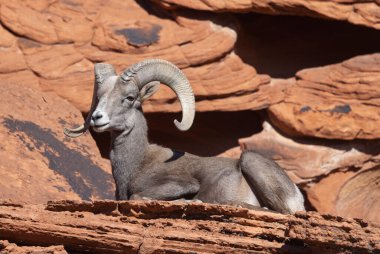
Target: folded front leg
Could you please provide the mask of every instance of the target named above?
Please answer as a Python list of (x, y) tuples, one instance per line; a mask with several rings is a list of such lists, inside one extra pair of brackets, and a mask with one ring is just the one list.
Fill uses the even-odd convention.
[(144, 199), (167, 200), (173, 200), (185, 198), (191, 198), (195, 196), (198, 192), (200, 187), (199, 183), (195, 180), (190, 181), (170, 181), (160, 184), (161, 185), (148, 186), (142, 191), (131, 194), (130, 200)]

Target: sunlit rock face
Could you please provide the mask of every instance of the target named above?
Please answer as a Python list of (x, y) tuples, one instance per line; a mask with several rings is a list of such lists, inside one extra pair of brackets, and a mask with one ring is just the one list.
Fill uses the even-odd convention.
[[(53, 91), (67, 99), (83, 112), (87, 112), (91, 99), (93, 79), (92, 71), (94, 62), (105, 62), (113, 64), (119, 72), (138, 61), (149, 58), (161, 58), (172, 62), (181, 68), (190, 80), (198, 102), (197, 107), (198, 111), (225, 110), (229, 111), (261, 108), (281, 99), (281, 94), (268, 96), (276, 92), (269, 86), (270, 78), (266, 75), (258, 75), (253, 67), (244, 63), (234, 52), (237, 35), (236, 28), (238, 24), (234, 17), (228, 15), (223, 17), (187, 12), (167, 12), (149, 3), (144, 4), (140, 1), (118, 1), (61, 1), (57, 2), (43, 1), (36, 2), (28, 1), (23, 4), (3, 1), (1, 5), (0, 24), (0, 55), (3, 60), (0, 66), (0, 73), (14, 74), (26, 70), (32, 71), (38, 78), (41, 88), (45, 91)], [(175, 94), (168, 89), (163, 88), (156, 96), (145, 105), (145, 112), (177, 112), (181, 109), (175, 98)], [(257, 98), (268, 98), (263, 100)]]
[(0, 1), (0, 122), (0, 134), (3, 140), (0, 146), (0, 197), (36, 203), (65, 198), (76, 199), (113, 198), (114, 188), (108, 160), (109, 138), (107, 134), (92, 134), (74, 140), (63, 137), (62, 127), (81, 124), (90, 107), (93, 84), (93, 64), (99, 62), (113, 63), (118, 73), (138, 61), (148, 58), (161, 58), (173, 62), (187, 75), (195, 93), (197, 113), (193, 127), (189, 132), (179, 133), (171, 122), (177, 118), (181, 109), (174, 93), (164, 86), (144, 105), (149, 127), (149, 140), (163, 145), (205, 156), (221, 154), (225, 156), (239, 158), (242, 149), (254, 150), (278, 162), (303, 191), (307, 201), (307, 207), (321, 212), (379, 221), (377, 200), (380, 157), (379, 145), (380, 101), (380, 67), (379, 4), (375, 1), (295, 1), (291, 0), (257, 1), (189, 1), (175, 0), (155, 1), (81, 0), (59, 1)]
[(8, 241), (0, 240), (0, 252), (5, 253), (121, 253), (176, 253), (185, 252), (220, 253), (285, 253), (318, 253), (334, 254), (357, 253), (377, 253), (380, 248), (379, 238), (380, 226), (364, 220), (344, 218), (327, 214), (323, 215), (313, 212), (299, 212), (294, 215), (287, 215), (266, 211), (194, 202), (149, 201), (145, 200), (121, 201), (102, 200), (89, 202), (66, 200), (40, 205), (23, 204), (0, 200), (0, 230), (2, 238)]
[(39, 203), (44, 203), (50, 200), (57, 200), (69, 198), (77, 200), (108, 199), (114, 199), (113, 182), (108, 161), (101, 158), (95, 143), (89, 135), (85, 135), (77, 140), (71, 140), (65, 137), (62, 130), (64, 126), (73, 125), (83, 121), (81, 114), (78, 110), (65, 100), (52, 93), (41, 92), (38, 87), (32, 86), (2, 83), (0, 87), (0, 136), (2, 141), (0, 145), (0, 199), (10, 199), (16, 202)]

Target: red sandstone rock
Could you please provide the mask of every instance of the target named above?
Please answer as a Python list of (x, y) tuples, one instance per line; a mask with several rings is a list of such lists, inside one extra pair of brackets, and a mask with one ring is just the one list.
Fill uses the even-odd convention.
[(232, 148), (231, 148), (218, 155), (220, 157), (234, 158), (236, 159), (240, 158), (242, 152), (241, 147), (234, 147)]
[(272, 123), (288, 134), (294, 136), (310, 136), (331, 139), (344, 139), (348, 140), (357, 139), (373, 139), (380, 138), (380, 114), (378, 114), (380, 105), (380, 54), (371, 54), (352, 58), (339, 64), (316, 68), (302, 70), (296, 74), (296, 79), (289, 80), (284, 101), (274, 105), (270, 106), (268, 110)]
[(0, 148), (0, 198), (5, 198), (30, 203), (43, 203), (49, 200), (54, 200), (66, 198), (74, 199), (113, 198), (113, 182), (110, 172), (110, 166), (108, 161), (101, 158), (95, 143), (88, 134), (77, 140), (70, 140), (65, 137), (62, 130), (64, 126), (72, 125), (83, 120), (79, 111), (66, 101), (54, 94), (41, 92), (36, 83), (22, 85), (11, 82), (7, 83), (2, 82), (0, 86), (0, 137), (1, 141)]
[(344, 214), (349, 217), (366, 217), (368, 220), (380, 222), (380, 187), (379, 189), (380, 181), (380, 168), (379, 166), (365, 171), (362, 171), (349, 178), (339, 190), (335, 204), (335, 208), (337, 211), (337, 213)]
[(338, 171), (336, 172), (332, 172), (326, 176), (322, 176), (318, 181), (317, 184), (313, 183), (306, 189), (307, 196), (309, 201), (316, 210), (322, 213), (328, 213), (336, 214), (335, 204), (337, 199), (338, 193), (343, 184), (351, 177), (356, 174), (354, 171)]
[(19, 86), (21, 90), (24, 87), (30, 87), (35, 89), (39, 89), (39, 81), (37, 76), (32, 72), (28, 70), (22, 70), (24, 71), (19, 71), (10, 73), (2, 74), (0, 72), (0, 80), (5, 84), (11, 84), (15, 86)]
[(8, 241), (1, 241), (0, 239), (0, 252), (4, 254), (14, 253), (41, 254), (43, 253), (48, 254), (67, 254), (67, 253), (62, 245), (60, 246), (51, 246), (47, 247), (35, 246), (17, 246), (17, 245), (13, 243), (9, 243)]
[(239, 139), (239, 142), (243, 150), (253, 150), (272, 158), (278, 162), (282, 167), (288, 170), (294, 181), (298, 183), (305, 183), (336, 170), (346, 171), (351, 167), (362, 167), (367, 163), (371, 166), (380, 159), (380, 148), (372, 149), (375, 147), (380, 147), (379, 141), (346, 141), (311, 140), (303, 138), (295, 139), (290, 138), (281, 134), (272, 127), (268, 122), (264, 122), (263, 127), (263, 131), (248, 138)]
[(16, 43), (16, 38), (13, 34), (8, 31), (0, 24), (0, 39), (1, 37), (0, 43), (1, 47), (8, 48), (9, 48), (15, 45)]
[(342, 216), (357, 217), (379, 222), (379, 198), (380, 188), (378, 184), (380, 178), (379, 174), (380, 154), (380, 141), (337, 141), (300, 139), (292, 139), (282, 135), (265, 121), (263, 131), (248, 138), (240, 139), (239, 142), (243, 150), (252, 150), (274, 160), (285, 169), (289, 176), (305, 190), (309, 201), (319, 212), (331, 213)]
[[(38, 91), (38, 84), (45, 91), (52, 91), (67, 99), (83, 112), (89, 111), (93, 80), (93, 63), (103, 61), (114, 64), (118, 71), (142, 59), (156, 57), (167, 59), (178, 65), (190, 79), (196, 95), (198, 111), (232, 111), (268, 108), (272, 122), (289, 135), (320, 137), (330, 139), (379, 139), (379, 54), (357, 57), (336, 65), (299, 71), (294, 80), (276, 80), (271, 82), (269, 76), (257, 74), (254, 68), (246, 64), (233, 52), (237, 36), (235, 19), (223, 15), (223, 21), (213, 15), (178, 11), (163, 12), (152, 5), (126, 1), (23, 1), (23, 5), (15, 1), (1, 0), (0, 5), (0, 77), (2, 81), (0, 107), (0, 135), (5, 142), (0, 146), (0, 159), (4, 161), (0, 167), (0, 196), (35, 203), (51, 199), (68, 198), (111, 197), (112, 180), (92, 179), (88, 171), (79, 171), (75, 168), (85, 155), (90, 157), (88, 164), (97, 168), (92, 171), (103, 175), (103, 170), (109, 173), (109, 163), (100, 159), (94, 143), (88, 136), (75, 141), (63, 139), (60, 127), (82, 122), (80, 113), (56, 96)], [(379, 158), (377, 150), (378, 142), (367, 143), (362, 141), (347, 143), (297, 139), (293, 140), (263, 132), (245, 143), (272, 156), (287, 170), (294, 180), (302, 184), (312, 205), (320, 211), (378, 220), (376, 195), (372, 190), (377, 188)], [(277, 1), (256, 3), (239, 1), (208, 1), (208, 6), (195, 6), (205, 1), (187, 1), (165, 0), (169, 3), (183, 4), (190, 8), (223, 11), (251, 11), (275, 14), (305, 15), (343, 20), (378, 28), (378, 2), (326, 1), (289, 2)], [(181, 110), (173, 92), (163, 87), (144, 107), (145, 112), (172, 112)], [(228, 156), (239, 156), (239, 149), (233, 149)], [(369, 187), (360, 193), (362, 184)], [(203, 139), (204, 150), (209, 139)], [(93, 187), (97, 183), (108, 187)], [(96, 190), (90, 194), (89, 185)], [(52, 138), (48, 143), (44, 137)]]
[[(119, 72), (140, 60), (148, 58), (160, 58), (168, 60), (182, 68), (192, 83), (198, 103), (197, 111), (229, 110), (242, 110), (265, 107), (282, 99), (282, 94), (269, 86), (270, 77), (263, 75), (258, 75), (253, 67), (243, 63), (239, 57), (232, 52), (236, 41), (236, 20), (231, 17), (221, 18), (200, 14), (192, 15), (188, 13), (176, 12), (160, 13), (151, 6), (146, 8), (134, 1), (95, 1), (26, 1), (24, 5), (17, 2), (0, 1), (0, 19), (6, 29), (0, 28), (0, 45), (5, 45), (6, 49), (0, 49), (0, 72), (9, 74), (24, 70), (33, 71), (36, 75), (43, 91), (53, 91), (71, 102), (84, 113), (88, 111), (92, 95), (93, 81), (93, 62), (105, 62), (113, 64)], [(174, 94), (166, 89), (162, 89), (152, 100), (147, 102), (145, 112), (178, 112), (180, 107)], [(267, 95), (275, 92), (274, 96)]]
[[(231, 111), (259, 109), (283, 100), (283, 94), (279, 86), (271, 86), (269, 76), (263, 75), (257, 75), (254, 69), (247, 66), (242, 68), (244, 65), (239, 57), (233, 53), (226, 56), (223, 61), (204, 65), (200, 67), (188, 68), (182, 69), (190, 81), (196, 97), (196, 111)], [(160, 91), (154, 96), (144, 108), (146, 112), (156, 112), (158, 107), (163, 112), (175, 112), (180, 110), (180, 106), (177, 101), (173, 101), (174, 93), (167, 88), (162, 87)]]
[(380, 227), (358, 219), (348, 219), (314, 213), (299, 213), (293, 216), (261, 211), (249, 210), (235, 207), (206, 204), (153, 201), (132, 201), (120, 202), (100, 200), (92, 203), (71, 201), (51, 202), (45, 207), (41, 205), (19, 205), (12, 203), (0, 203), (0, 238), (16, 243), (39, 246), (62, 245), (69, 252), (114, 253), (189, 253), (193, 252), (206, 253), (311, 253), (374, 253), (380, 250)]
[(16, 1), (1, 1), (1, 21), (6, 27), (18, 34), (42, 43), (50, 44), (61, 43), (68, 43), (73, 42), (81, 44), (90, 41), (93, 35), (92, 24), (83, 14), (83, 11), (73, 3), (56, 2), (47, 0), (48, 1), (27, 1), (22, 4)]
[(279, 14), (292, 15), (307, 16), (332, 19), (346, 21), (352, 23), (380, 29), (380, 18), (379, 14), (380, 10), (380, 6), (379, 2), (373, 1), (363, 2), (359, 0), (339, 1), (341, 0), (330, 0), (326, 1), (322, 0), (316, 0), (312, 1), (302, 0), (298, 1), (294, 0), (268, 0), (264, 1), (242, 0), (231, 1), (227, 0), (195, 0), (191, 1), (177, 0), (166, 0), (160, 1), (154, 0), (158, 3), (165, 7), (172, 8), (177, 5), (198, 10), (218, 12), (254, 12), (279, 15)]
[(310, 203), (321, 213), (328, 213), (352, 217), (364, 218), (371, 221), (378, 222), (380, 221), (379, 212), (379, 190), (378, 186), (380, 170), (376, 167), (366, 170), (362, 170), (358, 173), (352, 170), (341, 172), (342, 171), (335, 172), (323, 177), (317, 182), (305, 188)]

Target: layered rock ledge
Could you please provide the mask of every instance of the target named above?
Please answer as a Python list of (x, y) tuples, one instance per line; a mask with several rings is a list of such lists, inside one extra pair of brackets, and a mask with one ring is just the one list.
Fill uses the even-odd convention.
[[(266, 75), (258, 75), (253, 67), (244, 63), (233, 51), (237, 36), (236, 32), (237, 22), (233, 17), (220, 17), (198, 13), (178, 12), (167, 12), (151, 4), (140, 1), (95, 1), (78, 0), (74, 1), (28, 1), (23, 4), (13, 1), (0, 1), (0, 59), (0, 77), (4, 80), (28, 86), (32, 81), (38, 83), (44, 91), (53, 91), (63, 98), (67, 99), (83, 112), (87, 112), (91, 103), (93, 84), (93, 64), (97, 62), (106, 62), (114, 65), (118, 72), (139, 61), (149, 58), (161, 58), (172, 62), (182, 69), (189, 78), (196, 96), (198, 111), (227, 110), (240, 110), (264, 107), (281, 99), (281, 92), (275, 96), (268, 96), (276, 92), (270, 86), (270, 78)], [(181, 109), (174, 93), (168, 89), (161, 89), (153, 99), (146, 103), (145, 112), (177, 112)]]
[(380, 10), (380, 5), (378, 1), (370, 1), (350, 0), (346, 1), (332, 0), (314, 0), (310, 1), (306, 0), (267, 0), (263, 1), (243, 0), (234, 1), (224, 0), (195, 0), (191, 1), (175, 0), (167, 0), (159, 1), (155, 0), (153, 1), (158, 2), (164, 6), (170, 8), (174, 8), (178, 6), (199, 10), (218, 12), (253, 12), (276, 15), (297, 15), (331, 19), (345, 21), (352, 23), (380, 29), (380, 17), (378, 14)]
[(379, 127), (380, 119), (380, 54), (377, 53), (368, 55), (358, 56), (337, 64), (314, 68), (306, 69), (299, 71), (294, 79), (287, 80), (273, 81), (274, 82), (287, 83), (285, 91), (285, 100), (274, 105), (270, 106), (268, 110), (272, 123), (291, 136), (309, 136), (330, 139), (352, 140), (355, 139), (376, 139), (380, 138), (380, 131)]
[[(167, 202), (163, 201), (103, 201), (85, 202), (71, 201), (49, 202), (46, 206), (18, 204), (3, 200), (0, 204), (0, 239), (21, 245), (44, 246), (63, 245), (66, 251), (78, 253), (86, 252), (99, 253), (190, 253), (198, 252), (205, 253), (327, 253), (377, 253), (380, 249), (380, 227), (358, 219), (349, 219), (310, 212), (293, 215), (286, 215), (263, 211), (257, 211), (234, 207), (208, 204)], [(3, 243), (0, 248), (5, 248)]]

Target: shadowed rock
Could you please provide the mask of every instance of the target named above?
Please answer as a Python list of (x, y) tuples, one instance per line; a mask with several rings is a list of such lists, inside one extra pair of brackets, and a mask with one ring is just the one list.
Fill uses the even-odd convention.
[(80, 112), (66, 101), (51, 93), (43, 93), (36, 87), (21, 86), (3, 83), (0, 87), (0, 137), (2, 141), (0, 145), (0, 191), (0, 198), (4, 198), (31, 203), (38, 203), (65, 198), (90, 200), (96, 198), (114, 198), (113, 182), (108, 161), (101, 158), (94, 141), (87, 135), (81, 138), (80, 142), (69, 142), (62, 132), (62, 126), (66, 125), (75, 121), (83, 121)]

